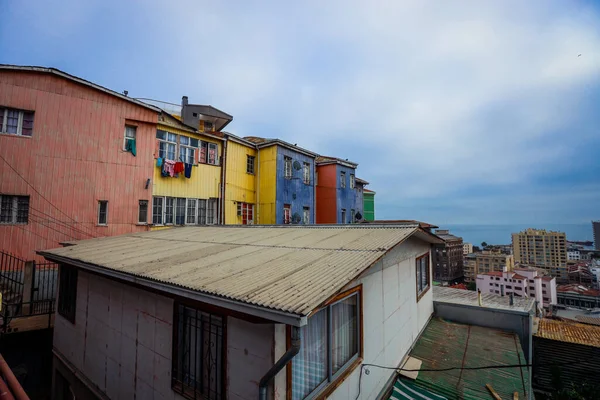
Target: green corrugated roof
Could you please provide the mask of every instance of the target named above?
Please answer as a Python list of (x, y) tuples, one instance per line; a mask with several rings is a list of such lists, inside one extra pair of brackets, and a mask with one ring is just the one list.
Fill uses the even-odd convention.
[[(409, 355), (422, 361), (421, 369), (440, 369), (454, 367), (477, 367), (495, 365), (504, 365), (527, 364), (517, 335), (499, 330), (450, 322), (433, 317)], [(502, 399), (513, 399), (513, 392), (519, 392), (519, 399), (527, 399), (529, 387), (529, 372), (527, 368), (514, 368), (471, 370), (455, 370), (440, 372), (432, 372), (420, 371), (414, 383), (419, 387), (450, 399), (493, 399), (485, 386), (489, 382)]]

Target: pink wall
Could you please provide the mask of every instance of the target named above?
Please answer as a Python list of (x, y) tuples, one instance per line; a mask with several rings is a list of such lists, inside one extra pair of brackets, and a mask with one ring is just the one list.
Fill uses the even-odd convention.
[[(151, 204), (151, 186), (145, 190), (145, 181), (152, 177), (154, 140), (157, 118), (156, 112), (67, 79), (46, 73), (15, 71), (0, 71), (0, 106), (35, 111), (33, 133), (31, 138), (0, 133), (0, 154), (24, 179), (19, 176), (0, 158), (0, 193), (7, 195), (30, 195), (29, 223), (25, 225), (0, 225), (0, 250), (11, 252), (23, 258), (41, 260), (34, 255), (36, 250), (58, 247), (60, 242), (146, 230), (145, 226), (137, 225), (138, 211), (138, 200), (148, 200)], [(137, 157), (122, 150), (125, 122), (137, 126)], [(108, 200), (108, 226), (97, 226), (98, 200)], [(37, 189), (47, 200), (36, 194)], [(26, 179), (35, 189), (28, 185)]]

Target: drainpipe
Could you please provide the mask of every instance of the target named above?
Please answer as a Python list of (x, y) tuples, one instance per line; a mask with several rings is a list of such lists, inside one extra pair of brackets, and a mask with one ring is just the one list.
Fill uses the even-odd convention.
[(221, 166), (222, 170), (221, 185), (220, 189), (221, 193), (221, 207), (219, 216), (220, 218), (220, 223), (225, 226), (225, 204), (226, 198), (225, 200), (226, 184), (226, 174), (227, 154), (228, 142), (226, 137), (223, 144), (223, 150)]
[(298, 354), (301, 344), (299, 332), (301, 328), (295, 327), (291, 327), (291, 346), (261, 379), (259, 385), (259, 400), (267, 400), (267, 387), (270, 381)]
[(256, 156), (257, 163), (256, 168), (256, 176), (255, 180), (256, 198), (256, 224), (260, 224), (260, 173), (261, 169), (260, 164), (260, 150), (257, 145), (256, 148), (257, 151)]

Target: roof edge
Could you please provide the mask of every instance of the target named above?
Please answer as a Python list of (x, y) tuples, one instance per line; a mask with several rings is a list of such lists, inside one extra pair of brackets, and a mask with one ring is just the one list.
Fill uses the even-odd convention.
[(110, 277), (122, 281), (137, 284), (152, 289), (202, 302), (234, 311), (285, 324), (300, 327), (306, 325), (308, 320), (307, 316), (303, 316), (282, 311), (245, 303), (219, 296), (208, 294), (143, 277), (80, 261), (65, 257), (59, 256), (43, 251), (37, 251), (36, 253), (49, 260), (59, 263), (74, 265), (90, 272)]

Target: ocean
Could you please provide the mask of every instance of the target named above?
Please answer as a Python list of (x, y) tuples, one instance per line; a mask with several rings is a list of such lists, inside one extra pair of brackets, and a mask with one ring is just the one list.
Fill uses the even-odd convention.
[(593, 241), (592, 222), (583, 224), (563, 224), (517, 225), (476, 225), (454, 224), (440, 226), (440, 229), (449, 229), (451, 234), (462, 237), (464, 242), (468, 242), (478, 246), (484, 241), (489, 244), (511, 244), (512, 240), (511, 234), (523, 231), (528, 228), (544, 229), (554, 231), (565, 232), (568, 241)]

